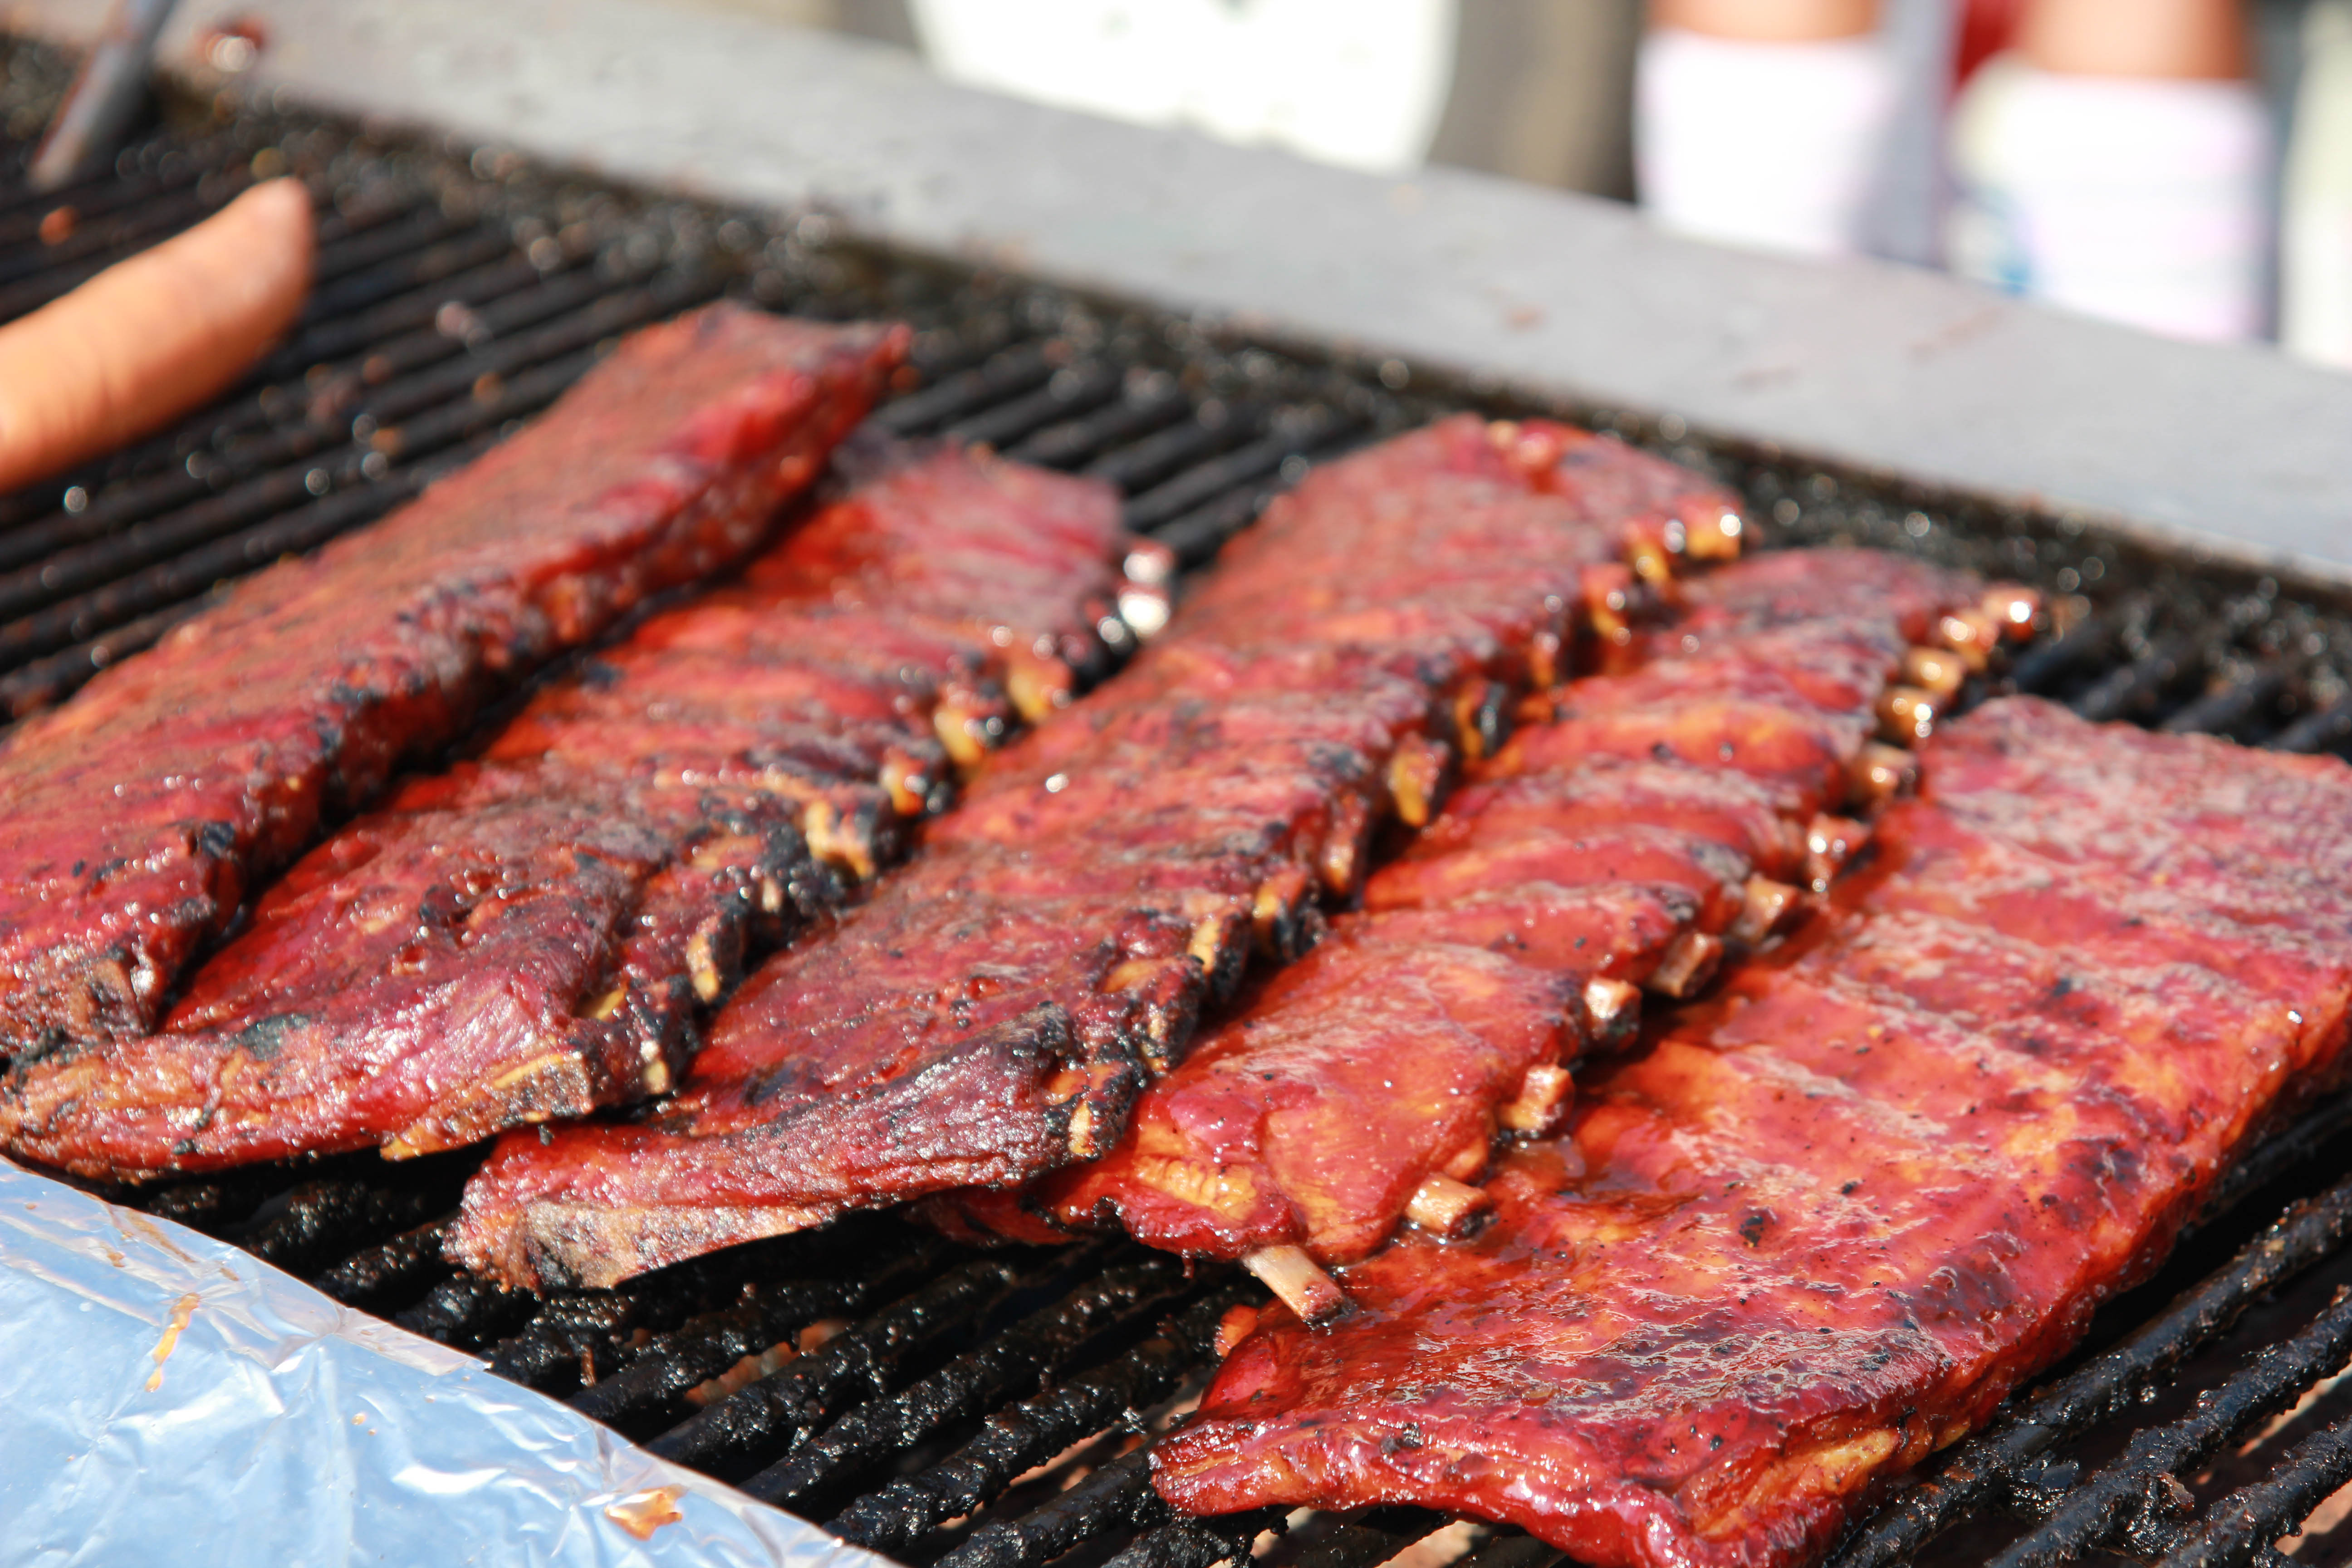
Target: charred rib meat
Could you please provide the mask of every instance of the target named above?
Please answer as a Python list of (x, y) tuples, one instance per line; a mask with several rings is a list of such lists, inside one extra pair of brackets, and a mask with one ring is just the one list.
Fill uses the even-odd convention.
[(310, 844), (322, 816), (367, 801), (400, 760), (452, 739), (478, 707), (560, 651), (592, 639), (639, 600), (737, 562), (765, 536), (779, 503), (814, 479), (830, 448), (861, 417), (908, 341), (901, 329), (815, 327), (721, 305), (635, 335), (534, 426), (378, 525), (255, 577), (147, 653), (101, 675), (70, 703), (18, 729), (0, 750), (0, 858), (13, 871), (0, 905), (0, 1053), (19, 1054), (152, 1029), (180, 970), (260, 881)]
[[(1160, 641), (1102, 691), (1008, 751), (958, 810), (929, 827), (927, 853), (840, 927), (773, 960), (721, 1014), (680, 1093), (654, 1122), (507, 1140), (469, 1188), (456, 1253), (513, 1281), (607, 1281), (749, 1237), (801, 1227), (853, 1206), (901, 1202), (953, 1186), (1008, 1184), (1109, 1147), (1141, 1082), (1181, 1058), (1203, 1004), (1234, 986), (1251, 947), (1292, 954), (1318, 921), (1318, 894), (1359, 886), (1372, 831), (1387, 813), (1426, 822), (1456, 749), (1483, 750), (1508, 691), (1559, 679), (1580, 605), (1631, 580), (1614, 558), (1628, 514), (1596, 517), (1559, 476), (1565, 440), (1538, 441), (1465, 417), (1319, 469), (1248, 534)], [(1625, 468), (1654, 533), (1685, 512), (1719, 529), (1729, 503), (1705, 483), (1611, 443), (1592, 443), (1581, 484)]]
[(1834, 908), (1644, 1052), (1590, 1079), (1569, 1136), (1515, 1153), (1487, 1187), (1496, 1219), (1470, 1244), (1410, 1238), (1340, 1272), (1357, 1314), (1316, 1334), (1276, 1307), (1221, 1370), (1196, 1424), (1158, 1450), (1157, 1484), (1180, 1505), (1214, 1513), (1267, 1503), (1416, 1502), (1512, 1521), (1594, 1564), (1790, 1564), (1824, 1547), (1868, 1489), (1978, 1424), (2011, 1386), (2066, 1351), (2100, 1302), (2149, 1270), (2218, 1173), (2277, 1109), (2337, 1069), (2352, 965), (2343, 955), (2352, 773), (2340, 763), (2095, 725), (2030, 699), (1997, 701), (1928, 743), (1921, 799), (1894, 806), (1878, 827), (1879, 861), (1838, 889)]
[[(1639, 637), (1621, 660), (1640, 670), (1580, 679), (1541, 700), (1552, 718), (1522, 730), (1395, 861), (1370, 878), (1361, 911), (1337, 917), (1320, 945), (1210, 1034), (1181, 1067), (1143, 1092), (1121, 1143), (1101, 1161), (1054, 1173), (1023, 1194), (970, 1194), (961, 1217), (1019, 1237), (1116, 1222), (1154, 1247), (1237, 1258), (1266, 1247), (1298, 1246), (1325, 1265), (1365, 1257), (1420, 1203), (1432, 1225), (1461, 1224), (1479, 1203), (1460, 1186), (1484, 1174), (1497, 1131), (1536, 1129), (1565, 1110), (1561, 1061), (1598, 1043), (1588, 986), (1646, 981), (1682, 991), (1705, 977), (1665, 966), (1679, 942), (1767, 935), (1743, 928), (1759, 889), (1800, 874), (1809, 820), (1837, 805), (1909, 637), (1979, 596), (1973, 580), (1881, 553), (1818, 551), (1762, 557), (1687, 584), (1688, 613)], [(1694, 710), (1709, 714), (1699, 745), (1688, 740)]]
[(314, 851), (257, 903), (249, 927), (201, 968), (159, 1034), (100, 1048), (68, 1048), (16, 1068), (0, 1099), (10, 1149), (88, 1173), (132, 1176), (380, 1143), (394, 1154), (419, 1152), (666, 1090), (689, 1054), (700, 1012), (730, 989), (744, 963), (876, 873), (912, 821), (948, 797), (957, 771), (1005, 727), (999, 690), (1009, 686), (1042, 713), (1108, 662), (1096, 627), (1113, 624), (1126, 539), (1108, 488), (952, 451), (898, 465), (819, 512), (755, 564), (747, 584), (651, 619), (623, 644), (536, 695), (475, 762), (408, 785)]

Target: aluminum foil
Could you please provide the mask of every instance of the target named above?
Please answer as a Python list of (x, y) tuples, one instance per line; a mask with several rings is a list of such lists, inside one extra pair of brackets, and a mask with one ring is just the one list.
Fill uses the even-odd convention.
[(247, 1568), (248, 1564), (324, 1565), (721, 1565), (735, 1568), (880, 1568), (883, 1561), (713, 1481), (656, 1458), (557, 1402), (490, 1375), (477, 1360), (352, 1310), (237, 1249), (0, 1163), (0, 1563)]

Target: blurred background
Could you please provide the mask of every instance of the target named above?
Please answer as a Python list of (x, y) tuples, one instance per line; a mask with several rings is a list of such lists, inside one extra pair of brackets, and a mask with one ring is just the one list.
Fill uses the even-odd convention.
[(2273, 340), (2307, 360), (2352, 369), (2352, 0), (674, 0), (866, 37), (916, 53), (949, 79), (1066, 108), (1197, 131), (1369, 171), (1401, 174), (1432, 162), (1638, 203), (1664, 226), (1724, 242), (1802, 255), (1866, 254), (1951, 271), (2004, 291), (2175, 336), (2212, 341)]

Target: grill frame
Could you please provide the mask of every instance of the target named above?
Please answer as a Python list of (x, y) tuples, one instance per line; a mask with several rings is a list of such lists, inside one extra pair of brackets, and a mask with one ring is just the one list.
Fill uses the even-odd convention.
[[(2352, 587), (2168, 552), (2128, 531), (1689, 432), (1681, 420), (1546, 398), (1383, 359), (1273, 343), (1223, 325), (834, 239), (823, 216), (780, 218), (553, 174), (510, 155), (370, 134), (318, 117), (181, 105), (210, 125), (157, 132), (130, 179), (76, 187), (100, 239), (0, 281), (0, 302), (31, 300), (126, 243), (167, 228), (151, 197), (223, 198), (239, 176), (204, 159), (348, 173), (328, 227), (321, 299), (296, 341), (215, 410), (68, 479), (81, 509), (0, 496), (0, 703), (37, 704), (210, 603), (219, 539), (236, 540), (249, 567), (365, 523), (556, 395), (612, 333), (722, 290), (813, 314), (900, 313), (922, 330), (915, 383), (876, 417), (898, 434), (993, 440), (1012, 455), (1098, 472), (1129, 492), (1129, 520), (1199, 565), (1313, 460), (1454, 408), (1574, 418), (1717, 474), (1746, 494), (1768, 546), (1843, 541), (1897, 548), (2053, 589), (2067, 630), (2025, 653), (2006, 678), (2098, 713), (2313, 751), (2352, 740)], [(572, 1292), (539, 1305), (454, 1276), (432, 1256), (436, 1226), (472, 1155), (392, 1165), (363, 1154), (120, 1195), (228, 1239), (436, 1340), (491, 1352), (494, 1367), (759, 1494), (841, 1501), (880, 1525), (898, 1508), (902, 1561), (1003, 1568), (1059, 1557), (1077, 1568), (1210, 1568), (1286, 1521), (1172, 1520), (1148, 1490), (1133, 1443), (1163, 1423), (1204, 1374), (1211, 1308), (1256, 1289), (1219, 1270), (1121, 1298), (1103, 1269), (1157, 1279), (1175, 1267), (1130, 1247), (977, 1256), (886, 1218), (719, 1254), (614, 1292)], [(2333, 1100), (2280, 1134), (2155, 1280), (2111, 1306), (2085, 1349), (1863, 1527), (1840, 1551), (1842, 1568), (1905, 1561), (1937, 1521), (2014, 1533), (2097, 1501), (2100, 1542), (2200, 1562), (2256, 1561), (2246, 1520), (2298, 1519), (2352, 1471), (2352, 1415), (2308, 1434), (2270, 1479), (2251, 1479), (2202, 1517), (2176, 1518), (2157, 1471), (2127, 1474), (2096, 1461), (2129, 1404), (2167, 1376), (2229, 1384), (2256, 1297), (2352, 1277), (2352, 1177), (2267, 1230), (2268, 1215), (2352, 1169), (2352, 1100)], [(1444, 1522), (1404, 1510), (1300, 1521), (1275, 1552), (1317, 1568), (1370, 1568)], [(93, 550), (94, 570), (206, 506), (254, 521), (128, 570), (178, 566), (187, 581), (139, 598), (134, 577), (39, 579), (67, 547)], [(760, 1417), (676, 1421), (686, 1393), (770, 1346), (837, 1319), (847, 1326), (751, 1386)], [(63, 79), (50, 52), (1, 42), (0, 126)], [(2278, 1389), (2140, 1427), (2152, 1443), (2198, 1419), (2228, 1438), (2274, 1405)], [(1463, 1559), (1485, 1568), (1543, 1568), (1559, 1555), (1508, 1530), (1484, 1532)], [(878, 1487), (810, 1489), (810, 1459), (863, 1455)], [(60, 647), (16, 628), (71, 609), (99, 622)], [(945, 1530), (903, 1523), (995, 1488), (1005, 1494)], [(434, 289), (451, 289), (463, 310), (412, 320)], [(328, 348), (356, 392), (299, 362)], [(0, 193), (0, 226), (21, 223), (32, 205)], [(371, 382), (366, 361), (392, 343), (398, 366)], [(2061, 1560), (2030, 1540), (2010, 1562)], [(843, 1259), (863, 1250), (883, 1260), (863, 1275)]]

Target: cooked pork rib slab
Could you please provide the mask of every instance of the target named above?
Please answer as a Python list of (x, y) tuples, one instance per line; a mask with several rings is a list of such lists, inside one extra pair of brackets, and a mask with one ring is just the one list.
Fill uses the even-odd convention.
[(151, 1030), (181, 969), (264, 879), (310, 844), (323, 816), (367, 801), (399, 762), (452, 739), (479, 706), (562, 650), (591, 641), (641, 599), (737, 563), (765, 536), (781, 502), (804, 488), (869, 405), (908, 341), (903, 329), (818, 326), (719, 305), (634, 335), (532, 426), (378, 524), (240, 584), (224, 605), (184, 624), (153, 649), (103, 673), (65, 707), (24, 724), (0, 746), (0, 858), (13, 872), (0, 900), (0, 1054)]
[(0, 1088), (0, 1123), (12, 1151), (93, 1175), (134, 1176), (379, 1144), (396, 1155), (425, 1152), (668, 1089), (692, 1050), (700, 1014), (733, 986), (746, 961), (834, 906), (892, 855), (912, 820), (945, 800), (956, 778), (948, 741), (971, 756), (1004, 728), (994, 690), (1013, 679), (1045, 705), (1108, 658), (1097, 637), (1125, 584), (1116, 563), (1131, 548), (1108, 487), (946, 450), (900, 463), (820, 511), (759, 562), (748, 584), (653, 617), (625, 642), (537, 693), (472, 763), (410, 784), (328, 840), (257, 902), (249, 926), (200, 969), (158, 1034), (23, 1063)]
[[(1429, 1179), (1476, 1181), (1530, 1072), (1581, 1052), (1587, 981), (1647, 979), (1685, 932), (1722, 935), (1746, 909), (1748, 879), (1797, 877), (1811, 817), (1836, 805), (1911, 629), (1933, 614), (1974, 604), (1982, 587), (1971, 578), (1876, 553), (1829, 550), (1744, 562), (1689, 584), (1690, 611), (1636, 640), (1637, 671), (1579, 679), (1541, 700), (1554, 717), (1524, 729), (1364, 890), (1362, 911), (1336, 917), (1321, 944), (1204, 1037), (1181, 1066), (1143, 1091), (1120, 1143), (1102, 1160), (1054, 1173), (1020, 1194), (971, 1194), (960, 1205), (964, 1222), (1031, 1239), (1115, 1224), (1151, 1245), (1196, 1256), (1240, 1258), (1270, 1247), (1297, 1246), (1326, 1265), (1362, 1258), (1391, 1236)], [(1727, 721), (1704, 746), (1686, 743), (1690, 714), (1698, 708)]]
[(2283, 1105), (2338, 1070), (2352, 960), (2342, 888), (2312, 897), (2352, 852), (2352, 772), (2339, 763), (2091, 724), (2034, 700), (2003, 700), (1949, 727), (1925, 748), (1922, 798), (1893, 806), (1877, 827), (1878, 861), (1838, 888), (1832, 909), (1636, 1057), (1605, 1066), (1584, 1083), (1570, 1135), (1513, 1153), (1486, 1187), (1496, 1218), (1467, 1244), (1412, 1237), (1339, 1272), (1356, 1313), (1313, 1333), (1276, 1307), (1226, 1361), (1193, 1424), (1156, 1453), (1157, 1485), (1176, 1503), (1212, 1513), (1276, 1502), (1333, 1507), (1405, 1501), (1514, 1521), (1595, 1565), (1792, 1565), (1823, 1548), (1872, 1489), (1979, 1423), (2016, 1383), (2065, 1352), (2100, 1303), (2149, 1271), (2220, 1172)]
[[(772, 960), (714, 1020), (709, 1045), (659, 1119), (636, 1128), (585, 1127), (506, 1141), (469, 1187), (454, 1254), (516, 1283), (604, 1282), (752, 1236), (803, 1227), (852, 1206), (900, 1203), (951, 1187), (1010, 1184), (1110, 1147), (1142, 1082), (1182, 1058), (1203, 1005), (1233, 989), (1252, 948), (1289, 956), (1312, 939), (1321, 894), (1360, 887), (1373, 831), (1391, 813), (1418, 826), (1434, 806), (1455, 746), (1486, 747), (1502, 696), (1561, 677), (1584, 604), (1628, 580), (1616, 557), (1631, 520), (1654, 535), (1724, 525), (1728, 500), (1708, 484), (1613, 443), (1487, 426), (1454, 418), (1319, 469), (1242, 539), (1156, 645), (1103, 689), (1006, 750), (957, 810), (927, 827), (927, 852), (838, 926)], [(1590, 493), (1624, 491), (1597, 513)]]

